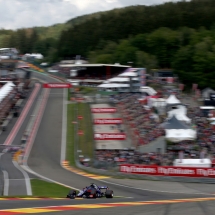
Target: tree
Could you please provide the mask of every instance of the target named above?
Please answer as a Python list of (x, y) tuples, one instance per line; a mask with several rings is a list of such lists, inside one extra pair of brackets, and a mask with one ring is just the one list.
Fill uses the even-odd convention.
[(118, 46), (117, 47), (114, 54), (113, 55), (113, 59), (116, 64), (116, 62), (119, 63), (125, 65), (129, 62), (127, 61), (135, 62), (136, 60), (136, 54), (137, 48), (132, 46), (129, 42), (128, 40), (122, 40)]
[(142, 67), (147, 68), (147, 71), (151, 71), (149, 70), (154, 69), (158, 68), (158, 62), (156, 57), (145, 52), (141, 51), (137, 51), (136, 54), (136, 66), (138, 67)]

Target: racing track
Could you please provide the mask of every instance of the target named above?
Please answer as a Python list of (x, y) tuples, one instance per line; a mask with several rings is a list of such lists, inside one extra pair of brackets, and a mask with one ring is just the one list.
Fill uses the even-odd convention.
[[(81, 176), (63, 169), (60, 164), (62, 123), (63, 91), (62, 89), (52, 89), (49, 98), (37, 135), (28, 160), (28, 165), (34, 172), (68, 186), (74, 187), (80, 189), (90, 183), (94, 183), (107, 185), (112, 189), (113, 189), (116, 196), (122, 196), (122, 198), (87, 200), (42, 200), (2, 201), (0, 205), (0, 209), (52, 206), (74, 204), (88, 204), (118, 202), (144, 201), (163, 200), (195, 198), (204, 198), (212, 196), (215, 191), (214, 185), (189, 184), (181, 183), (154, 182), (148, 181), (113, 179), (105, 179), (101, 182)], [(185, 213), (190, 215), (195, 214), (215, 214), (210, 212), (215, 210), (213, 201), (198, 201), (195, 203), (188, 203), (149, 205), (139, 206), (110, 208), (104, 209), (91, 209), (90, 213), (86, 210), (80, 211), (75, 211), (75, 214), (106, 214), (114, 213), (119, 214), (160, 214), (164, 215), (173, 214), (181, 214)], [(72, 214), (72, 211), (67, 211), (65, 212), (51, 212), (47, 214)], [(34, 74), (35, 77), (40, 78), (45, 78), (39, 74)], [(49, 77), (45, 77), (48, 82), (49, 81), (54, 82)]]

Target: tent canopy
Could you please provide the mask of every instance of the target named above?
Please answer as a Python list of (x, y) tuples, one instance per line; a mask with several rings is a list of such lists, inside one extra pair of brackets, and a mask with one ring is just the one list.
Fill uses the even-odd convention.
[(210, 97), (210, 93), (215, 93), (215, 91), (213, 89), (209, 88), (206, 88), (202, 90), (202, 96), (205, 98), (209, 98)]
[(4, 85), (3, 86), (0, 90), (0, 102), (6, 97), (7, 97), (8, 94), (12, 91), (14, 86), (16, 86), (12, 83), (14, 82), (8, 82)]
[[(116, 77), (109, 79), (106, 81), (111, 82), (129, 82), (130, 80), (130, 78), (124, 77)], [(132, 80), (139, 80), (136, 78), (132, 78)]]
[(173, 166), (174, 164), (174, 166), (187, 167), (206, 167), (210, 168), (211, 166), (211, 160), (207, 158), (203, 158), (205, 159), (182, 159), (182, 161), (179, 159), (175, 159)]
[(175, 95), (171, 94), (173, 95), (170, 95), (168, 99), (166, 101), (167, 104), (172, 105), (177, 104), (181, 104), (180, 100), (177, 99)]
[(174, 114), (172, 117), (173, 118), (171, 118), (166, 122), (163, 124), (163, 127), (166, 129), (182, 129), (182, 130), (186, 129), (190, 129), (190, 127), (189, 127), (182, 122), (178, 120), (175, 116)]
[(191, 129), (166, 129), (165, 132), (166, 132), (166, 136), (164, 137), (170, 141), (175, 142), (179, 142), (187, 140), (195, 140), (197, 136), (197, 132), (195, 130)]
[(175, 115), (175, 116), (178, 120), (183, 121), (190, 123), (191, 121), (191, 119), (186, 116), (187, 110), (185, 106), (180, 106), (176, 109), (174, 109), (168, 112), (168, 118), (172, 118), (173, 115)]

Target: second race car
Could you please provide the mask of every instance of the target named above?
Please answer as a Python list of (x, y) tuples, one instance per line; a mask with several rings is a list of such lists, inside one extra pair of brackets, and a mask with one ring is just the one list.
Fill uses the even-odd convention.
[(113, 198), (114, 194), (115, 193), (106, 186), (97, 186), (96, 184), (92, 183), (91, 185), (84, 188), (78, 193), (74, 190), (70, 190), (67, 196), (67, 198), (73, 199), (76, 198), (100, 198), (104, 197), (109, 198)]

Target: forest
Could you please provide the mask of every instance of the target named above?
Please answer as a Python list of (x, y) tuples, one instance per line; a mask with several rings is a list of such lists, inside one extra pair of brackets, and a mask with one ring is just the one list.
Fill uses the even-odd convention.
[(47, 61), (52, 63), (79, 55), (86, 57), (92, 63), (113, 63), (128, 64), (130, 61), (134, 67), (145, 67), (149, 72), (153, 69), (170, 68), (178, 75), (183, 83), (187, 85), (194, 83), (198, 83), (200, 88), (215, 86), (215, 0), (193, 0), (187, 1), (171, 2), (159, 5), (147, 6), (134, 6), (102, 12), (75, 18), (64, 24), (58, 24), (47, 28), (43, 27), (39, 27), (28, 29), (19, 29), (15, 31), (0, 29), (0, 47), (15, 47), (19, 49), (21, 53), (39, 52), (45, 55)]

